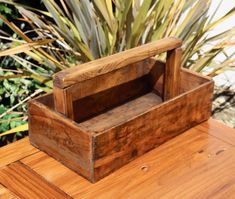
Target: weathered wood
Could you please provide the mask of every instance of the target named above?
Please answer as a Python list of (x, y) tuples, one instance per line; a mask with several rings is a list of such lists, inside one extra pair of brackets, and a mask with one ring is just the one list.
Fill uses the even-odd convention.
[[(209, 118), (211, 113), (211, 108), (213, 88), (213, 82), (209, 79), (188, 71), (181, 68), (181, 59), (182, 53), (180, 40), (173, 38), (168, 38), (97, 60), (55, 74), (53, 94), (29, 102), (29, 116), (30, 140), (32, 144), (51, 155), (92, 182), (97, 181), (143, 154), (156, 147), (193, 126)], [(167, 50), (167, 57), (166, 64), (151, 57)]]
[(234, 137), (232, 133), (234, 133), (232, 129), (229, 127), (225, 125), (219, 121), (217, 121), (212, 119), (211, 118), (209, 122), (206, 122), (201, 125), (197, 126), (197, 131), (200, 131), (206, 133), (213, 134), (213, 136), (226, 142), (234, 146), (235, 146), (235, 135)]
[(141, 46), (103, 58), (86, 63), (70, 69), (64, 70), (56, 74), (54, 78), (54, 85), (60, 88), (64, 88), (80, 82), (110, 72), (140, 61), (145, 59), (170, 50), (180, 47), (182, 43), (182, 41), (176, 38), (167, 38)]
[(96, 133), (100, 133), (107, 130), (120, 125), (121, 124), (125, 123), (130, 120), (134, 119), (137, 115), (141, 115), (143, 113), (147, 112), (152, 108), (157, 107), (155, 106), (162, 103), (162, 102), (161, 98), (154, 93), (151, 92), (144, 95), (129, 102), (119, 106), (101, 114), (97, 115), (97, 116), (83, 122), (79, 123), (79, 127), (81, 127), (84, 131), (89, 132)]
[(164, 81), (164, 89), (163, 91), (164, 95), (163, 97), (164, 101), (171, 99), (179, 95), (180, 88), (179, 84), (180, 80), (180, 70), (181, 66), (182, 50), (181, 48), (178, 48), (167, 52), (166, 67), (165, 66)]
[[(180, 39), (168, 38), (128, 50), (114, 55), (100, 59), (66, 70), (62, 71), (55, 75), (54, 80), (54, 98), (56, 111), (62, 113), (71, 119), (76, 120), (75, 116), (76, 112), (74, 106), (74, 102), (77, 100), (120, 85), (132, 81), (148, 74), (157, 61), (151, 57), (163, 52), (168, 51), (167, 63), (166, 65), (164, 83), (164, 88), (163, 92), (165, 92), (164, 97), (167, 100), (178, 95), (179, 93), (179, 85), (180, 83), (179, 78), (181, 57), (181, 53), (180, 49), (174, 50), (181, 45)], [(155, 81), (154, 88), (157, 86)]]
[[(148, 74), (134, 81), (133, 88), (130, 86), (132, 81), (110, 89), (110, 91), (105, 91), (99, 92), (93, 96), (88, 96), (82, 99), (78, 99), (75, 111), (79, 114), (78, 123), (65, 117), (54, 110), (53, 99), (52, 95), (48, 95), (44, 97), (31, 101), (29, 108), (30, 140), (33, 144), (54, 157), (70, 168), (79, 173), (91, 181), (95, 182), (136, 158), (195, 125), (209, 118), (211, 113), (211, 106), (213, 90), (213, 83), (211, 80), (192, 73), (185, 70), (180, 71), (182, 78), (180, 82), (180, 88), (181, 94), (173, 99), (162, 103), (160, 98), (155, 91), (147, 90), (150, 88), (147, 84), (154, 86), (156, 81), (163, 87), (162, 72), (157, 72), (152, 68)], [(142, 78), (147, 78), (146, 82), (146, 87), (140, 88), (136, 82), (141, 81)], [(193, 84), (184, 84), (185, 81), (189, 81), (191, 76), (193, 80)], [(120, 89), (123, 85), (126, 92), (119, 90), (115, 91), (115, 88)], [(129, 93), (120, 97), (118, 95), (119, 93)], [(84, 114), (83, 119), (79, 116)], [(154, 89), (161, 91), (161, 88)], [(165, 68), (163, 63), (161, 68)], [(114, 92), (114, 95), (108, 92)]]
[[(138, 86), (144, 88), (147, 82), (142, 80), (142, 86), (141, 83), (138, 79), (140, 79), (148, 74), (152, 66), (156, 64), (156, 59), (146, 59), (146, 60), (133, 64), (131, 64), (118, 70), (113, 71), (94, 78), (83, 81), (73, 86), (63, 89), (61, 89), (56, 86), (55, 85), (53, 91), (55, 99), (55, 105), (56, 111), (64, 114), (70, 118), (76, 121), (80, 121), (84, 116), (83, 114), (79, 115), (77, 107), (80, 106), (79, 99), (83, 99), (90, 96), (95, 96), (95, 94), (103, 93), (103, 96), (106, 90), (109, 94), (112, 87), (117, 96), (109, 96), (109, 103), (111, 107), (118, 103), (113, 102), (112, 106), (112, 101), (118, 100), (119, 96), (121, 97), (120, 93), (124, 93), (125, 88), (132, 85), (133, 87), (131, 90), (129, 87), (129, 91), (134, 90), (139, 90)], [(134, 80), (136, 80), (137, 85), (133, 85)], [(151, 89), (149, 84), (149, 89)], [(122, 90), (116, 88), (118, 87)], [(119, 100), (122, 101), (122, 99)]]
[[(144, 111), (136, 117), (130, 117), (125, 120), (120, 120), (116, 128), (108, 128), (95, 134), (94, 143), (95, 147), (94, 156), (94, 173), (96, 181), (104, 177), (123, 165), (129, 162), (150, 150), (156, 147), (202, 121), (209, 119), (211, 112), (211, 107), (213, 86), (210, 82), (205, 85), (203, 85), (187, 93), (182, 95), (174, 100), (167, 101), (164, 103), (156, 105), (148, 109), (148, 111)], [(102, 125), (108, 121), (112, 124), (112, 118), (109, 116), (103, 116), (106, 122), (101, 121), (103, 117), (99, 116), (97, 121), (94, 117), (92, 120), (96, 121), (96, 125), (94, 125), (94, 132), (97, 132), (97, 128), (100, 130), (98, 125), (104, 126)], [(93, 128), (89, 126), (89, 121), (86, 121), (89, 130)], [(129, 111), (134, 111), (135, 107), (133, 105), (133, 110), (126, 109)], [(131, 109), (132, 105), (131, 103), (130, 108)]]
[(75, 117), (73, 115), (73, 111), (71, 114), (72, 106), (72, 100), (70, 103), (66, 100), (66, 96), (65, 92), (67, 92), (63, 89), (58, 88), (55, 86), (53, 86), (53, 93), (55, 108), (57, 112), (64, 113), (66, 115), (70, 115), (70, 119), (71, 118)]
[(53, 184), (49, 183), (36, 173), (32, 170), (23, 164), (19, 162), (15, 162), (17, 163), (13, 163), (6, 167), (4, 167), (0, 169), (0, 183), (4, 185), (8, 189), (20, 198), (23, 199), (42, 199), (42, 198), (46, 199), (71, 198), (70, 196), (66, 194), (56, 187)]
[(164, 81), (163, 76), (164, 78), (165, 63), (160, 61), (156, 61), (152, 68), (151, 69), (149, 73), (149, 78), (151, 85), (151, 86), (156, 94), (162, 97), (163, 100), (163, 91), (164, 93), (163, 89), (164, 89), (163, 85)]
[(148, 74), (153, 65), (157, 62), (153, 59), (147, 59), (138, 63), (132, 64), (131, 64), (118, 70), (112, 71), (112, 72), (101, 75), (88, 80), (80, 82), (80, 83), (73, 87), (69, 87), (69, 88), (65, 90), (73, 96), (73, 100), (81, 99), (81, 98), (96, 94), (98, 93), (109, 89), (129, 82), (140, 78)]
[[(40, 103), (36, 100), (31, 100), (28, 107), (29, 111), (29, 126), (30, 136), (29, 134), (30, 142), (36, 147), (45, 150), (46, 152), (62, 162), (72, 169), (89, 179), (92, 178), (92, 138), (91, 134), (84, 132), (79, 128), (75, 122), (66, 118), (62, 115), (55, 112), (44, 104)], [(50, 95), (48, 95), (41, 98), (50, 98), (52, 99)]]
[[(204, 76), (200, 74), (187, 69), (181, 68), (180, 71), (180, 85), (179, 94), (182, 94), (191, 90), (209, 81), (211, 81), (211, 78)], [(151, 84), (154, 89), (154, 90), (159, 96), (163, 96), (164, 82), (164, 74), (165, 64), (164, 62), (156, 61), (151, 70), (149, 74)]]
[(0, 184), (0, 198), (3, 199), (21, 199), (18, 197), (6, 188)]
[[(233, 198), (235, 194), (235, 187), (234, 185), (235, 175), (233, 175), (235, 171), (235, 148), (232, 142), (235, 138), (235, 130), (218, 123), (215, 120), (211, 119), (204, 123), (193, 128), (140, 157), (95, 184), (92, 184), (66, 167), (44, 153), (40, 152), (27, 157), (21, 161), (32, 169), (45, 179), (59, 188), (75, 199), (98, 198), (134, 198), (138, 199), (149, 198), (164, 198), (162, 199), (175, 198), (193, 199), (202, 198), (218, 198), (222, 199)], [(231, 144), (227, 141), (231, 139)]]
[(183, 85), (184, 85), (183, 87), (181, 86), (180, 91), (180, 93), (183, 93), (195, 88), (211, 80), (211, 78), (204, 76), (200, 74), (187, 69), (181, 68), (180, 77), (181, 85)]
[(0, 148), (0, 167), (1, 167), (5, 166), (12, 162), (16, 161), (28, 155), (30, 155), (34, 153), (38, 152), (38, 150), (32, 146), (28, 144), (28, 139), (24, 138), (17, 142), (13, 145), (7, 145), (3, 147)]
[(143, 76), (143, 77), (112, 88), (84, 98), (77, 100), (73, 102), (74, 117), (74, 121), (80, 122), (95, 116), (111, 109), (129, 101), (139, 97), (149, 92), (151, 92), (151, 89), (150, 84), (148, 80), (148, 76)]

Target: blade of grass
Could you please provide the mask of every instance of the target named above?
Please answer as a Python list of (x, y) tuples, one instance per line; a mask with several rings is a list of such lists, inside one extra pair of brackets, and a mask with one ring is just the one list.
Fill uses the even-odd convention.
[(44, 39), (46, 40), (41, 40), (33, 42), (22, 44), (19, 46), (9, 49), (2, 51), (0, 51), (0, 57), (4, 56), (8, 56), (17, 54), (22, 53), (26, 51), (28, 51), (39, 48), (40, 47), (43, 45), (53, 42), (55, 40), (49, 39)]
[(19, 132), (26, 131), (28, 131), (28, 124), (29, 123), (18, 126), (3, 133), (0, 133), (0, 137), (1, 137), (12, 134)]

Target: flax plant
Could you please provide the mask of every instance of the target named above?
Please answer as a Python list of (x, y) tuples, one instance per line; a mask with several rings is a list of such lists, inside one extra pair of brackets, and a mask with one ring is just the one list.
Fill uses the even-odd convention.
[[(41, 0), (47, 10), (39, 10), (16, 2), (12, 0), (0, 0), (0, 3), (7, 3), (16, 6), (22, 17), (20, 20), (31, 26), (34, 37), (30, 37), (15, 25), (7, 20), (1, 15), (0, 19), (17, 34), (17, 38), (5, 38), (6, 42), (11, 43), (10, 48), (0, 51), (0, 57), (6, 56), (10, 56), (31, 74), (31, 78), (34, 78), (51, 88), (51, 78), (53, 73), (59, 70), (106, 56), (146, 43), (167, 37), (177, 37), (183, 40), (183, 66), (198, 72), (202, 72), (205, 67), (214, 65), (214, 58), (220, 54), (224, 54), (227, 58), (225, 63), (233, 59), (233, 55), (227, 55), (225, 49), (230, 46), (234, 45), (235, 26), (221, 33), (211, 36), (209, 34), (214, 28), (218, 28), (224, 21), (235, 14), (235, 7), (218, 19), (213, 19), (218, 7), (213, 15), (209, 16), (208, 12), (211, 4), (211, 0), (95, 0), (91, 1), (85, 0)], [(210, 76), (224, 69), (217, 64), (210, 73)], [(25, 57), (30, 57), (30, 59), (25, 60)], [(0, 39), (4, 39), (3, 34)]]

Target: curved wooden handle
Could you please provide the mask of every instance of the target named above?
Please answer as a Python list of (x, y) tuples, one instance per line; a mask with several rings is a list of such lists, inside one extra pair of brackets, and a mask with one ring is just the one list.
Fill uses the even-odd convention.
[(172, 50), (178, 48), (182, 45), (182, 41), (176, 38), (170, 37), (150, 43), (131, 49), (122, 52), (106, 57), (99, 59), (83, 64), (77, 66), (73, 68), (67, 69), (57, 73), (54, 77), (54, 85), (59, 88), (65, 88), (73, 85), (78, 83), (109, 72), (119, 69), (130, 64), (138, 62), (147, 58), (152, 57), (158, 54)]
[[(174, 38), (167, 38), (147, 44), (128, 50), (106, 57), (89, 62), (70, 69), (65, 70), (58, 73), (54, 76), (54, 86), (53, 90), (55, 107), (56, 111), (64, 114), (71, 119), (79, 120), (79, 119), (76, 113), (76, 107), (75, 105), (77, 100), (90, 96), (127, 83), (136, 80), (137, 91), (133, 88), (135, 92), (140, 92), (139, 89), (144, 81), (137, 80), (147, 75), (155, 64), (156, 60), (154, 62), (151, 57), (164, 52), (167, 52), (167, 56), (166, 65), (164, 73), (163, 100), (168, 100), (178, 95), (179, 93), (179, 86), (180, 82), (179, 79), (181, 60), (181, 51), (179, 47), (181, 46), (181, 40)], [(112, 103), (106, 106), (112, 106)], [(120, 100), (125, 101), (124, 98)], [(98, 113), (101, 110), (97, 110)]]

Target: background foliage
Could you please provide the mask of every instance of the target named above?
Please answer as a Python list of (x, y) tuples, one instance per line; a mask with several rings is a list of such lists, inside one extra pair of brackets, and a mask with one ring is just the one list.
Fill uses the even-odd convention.
[[(146, 43), (166, 37), (173, 36), (180, 38), (184, 41), (183, 52), (183, 66), (198, 72), (202, 72), (206, 66), (212, 67), (211, 76), (222, 70), (222, 66), (227, 66), (234, 61), (233, 56), (225, 53), (224, 49), (234, 44), (235, 27), (210, 37), (210, 31), (221, 24), (228, 18), (235, 14), (235, 7), (219, 19), (214, 20), (214, 15), (209, 16), (208, 12), (211, 2), (210, 0), (104, 0), (96, 0), (92, 1), (82, 0), (42, 0), (42, 4), (37, 7), (30, 5), (28, 1), (0, 0), (1, 23), (3, 27), (0, 33), (1, 83), (1, 91), (0, 128), (2, 140), (6, 139), (6, 135), (27, 129), (26, 100), (44, 92), (50, 92), (52, 88), (52, 75), (59, 70), (115, 53)], [(214, 58), (222, 52), (228, 59), (223, 63), (214, 63)], [(5, 131), (14, 128), (6, 133)]]

